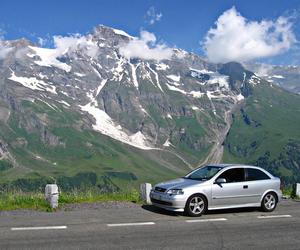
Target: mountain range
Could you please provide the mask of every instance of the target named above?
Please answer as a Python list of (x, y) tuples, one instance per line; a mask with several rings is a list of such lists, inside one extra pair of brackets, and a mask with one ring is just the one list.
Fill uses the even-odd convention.
[[(255, 65), (243, 65), (239, 63), (214, 64), (195, 54), (176, 48), (171, 49), (171, 54), (166, 58), (128, 57), (121, 52), (123, 47), (139, 40), (122, 31), (104, 26), (98, 26), (90, 34), (59, 39), (62, 43), (54, 49), (40, 47), (27, 40), (1, 41), (0, 48), (6, 53), (0, 57), (0, 185), (2, 189), (14, 187), (27, 191), (39, 189), (46, 183), (55, 181), (65, 190), (76, 188), (93, 188), (109, 192), (137, 186), (141, 182), (153, 183), (184, 174), (201, 164), (225, 162), (255, 164), (265, 168), (278, 175), (288, 184), (300, 180), (300, 105), (299, 86), (293, 87), (299, 78), (283, 68), (279, 71), (274, 67), (267, 76), (256, 73)], [(288, 79), (274, 84), (274, 75), (281, 75), (275, 79)]]

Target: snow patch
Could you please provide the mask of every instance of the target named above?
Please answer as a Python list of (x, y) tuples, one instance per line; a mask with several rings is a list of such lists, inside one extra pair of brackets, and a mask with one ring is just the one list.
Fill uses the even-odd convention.
[(100, 92), (103, 88), (105, 85), (107, 81), (107, 79), (103, 79), (105, 80), (102, 80), (96, 91), (96, 98), (98, 96)]
[(180, 80), (180, 76), (174, 75), (167, 75), (167, 79), (168, 78), (176, 82), (179, 82)]
[(134, 37), (129, 35), (129, 34), (122, 30), (116, 29), (112, 29), (115, 34), (125, 36), (130, 38), (134, 38)]
[(245, 99), (243, 95), (240, 93), (240, 94), (236, 96), (236, 100), (239, 101), (241, 101)]
[(135, 147), (146, 150), (152, 149), (151, 147), (147, 146), (147, 144), (145, 136), (140, 132), (134, 134), (130, 136), (129, 136), (124, 132), (120, 126), (115, 124), (109, 115), (104, 111), (95, 106), (95, 105), (92, 101), (84, 106), (80, 106), (82, 110), (87, 112), (93, 116), (97, 122), (93, 125), (93, 129), (100, 132), (101, 133), (110, 137), (117, 140)]
[(40, 72), (38, 75), (41, 79), (47, 79), (48, 78), (46, 74), (45, 76), (44, 74)]
[(57, 100), (57, 102), (58, 102), (65, 105), (66, 106), (70, 107), (70, 104), (65, 101), (61, 100)]
[(199, 98), (203, 96), (205, 94), (199, 91), (195, 91), (187, 92), (174, 86), (170, 85), (166, 83), (166, 84), (168, 88), (169, 89), (173, 91), (179, 92), (185, 95), (190, 95), (194, 97), (195, 98)]
[(215, 72), (204, 69), (200, 70), (192, 68), (188, 68), (192, 71), (194, 71), (202, 74), (206, 74), (211, 75), (209, 74), (214, 74)]
[(81, 110), (87, 112), (94, 117), (96, 121), (93, 125), (93, 129), (116, 140), (120, 141), (127, 144), (140, 149), (147, 150), (154, 149), (150, 147), (149, 148), (146, 137), (139, 130), (137, 133), (130, 135), (123, 131), (122, 127), (114, 122), (108, 114), (104, 111), (99, 108), (96, 99), (89, 92), (87, 96), (92, 100), (89, 103), (83, 106), (80, 106)]
[(223, 75), (217, 72), (209, 71), (205, 69), (200, 70), (192, 68), (188, 68), (192, 71), (191, 74), (192, 77), (200, 78), (201, 75), (206, 74), (204, 75), (209, 75), (209, 80), (201, 82), (200, 85), (214, 84), (218, 84), (220, 87), (229, 88), (229, 84), (228, 81), (229, 77), (225, 75)]
[(174, 86), (170, 85), (166, 83), (167, 87), (171, 90), (174, 91), (179, 92), (186, 95), (187, 93), (185, 91), (178, 88)]
[(159, 77), (156, 71), (154, 70), (148, 65), (148, 67), (150, 70), (155, 76), (156, 81), (157, 85), (158, 88), (163, 92), (164, 92), (161, 86), (159, 81)]
[(138, 64), (136, 67), (132, 64), (130, 63), (131, 68), (132, 72), (132, 77), (134, 86), (138, 89), (139, 86), (136, 73), (136, 68), (137, 70)]
[(102, 78), (101, 74), (99, 72), (96, 68), (92, 66), (92, 68), (96, 75), (100, 78)]
[(25, 87), (33, 90), (46, 91), (50, 92), (54, 94), (57, 94), (55, 85), (54, 87), (45, 82), (34, 77), (22, 77), (16, 76), (14, 71), (12, 71), (12, 73), (10, 77), (8, 79), (19, 83)]
[(200, 98), (205, 94), (199, 91), (192, 91), (187, 94), (189, 94), (193, 96), (195, 98)]
[(150, 116), (146, 110), (141, 106), (143, 105), (139, 105), (139, 107), (143, 113), (144, 113), (149, 116)]
[(75, 75), (79, 77), (83, 77), (87, 75), (81, 73), (75, 72), (74, 73)]
[(273, 78), (282, 79), (286, 78), (281, 75), (274, 75), (270, 77), (272, 77)]
[(160, 64), (156, 64), (156, 69), (159, 70), (164, 71), (168, 69), (169, 69), (169, 65), (162, 63), (158, 63)]
[(252, 75), (250, 79), (249, 78), (249, 83), (253, 84), (251, 85), (256, 85), (260, 83), (260, 78), (255, 75)]
[(174, 118), (168, 113), (167, 116), (167, 118), (172, 119)]
[(228, 81), (229, 77), (224, 75), (217, 74), (213, 74), (215, 75), (212, 75), (210, 79), (207, 82), (207, 84), (219, 84), (220, 87), (223, 87), (228, 89), (229, 87)]
[(70, 72), (71, 68), (71, 66), (70, 66), (65, 63), (60, 62), (56, 57), (57, 57), (57, 53), (56, 49), (39, 48), (37, 47), (29, 46), (30, 49), (34, 51), (37, 56), (39, 56), (41, 60), (39, 61), (34, 61), (34, 63), (40, 66), (51, 67), (56, 67), (61, 69), (67, 72)]
[(244, 83), (246, 79), (246, 74), (247, 73), (243, 72), (243, 83), (242, 81), (241, 87), (245, 86), (244, 85)]
[(59, 110), (58, 109), (54, 104), (53, 106), (51, 105), (47, 102), (46, 101), (39, 98), (38, 98), (33, 101), (35, 102), (37, 100), (47, 105), (47, 106), (55, 111)]
[(172, 145), (170, 141), (169, 142), (169, 138), (168, 138), (163, 145), (164, 147), (168, 147)]

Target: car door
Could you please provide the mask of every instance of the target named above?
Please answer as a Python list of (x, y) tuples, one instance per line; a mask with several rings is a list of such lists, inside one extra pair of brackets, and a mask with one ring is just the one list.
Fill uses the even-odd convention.
[(245, 182), (245, 168), (232, 168), (227, 170), (220, 174), (217, 178), (222, 178), (226, 179), (226, 183), (218, 184), (214, 183), (212, 187), (212, 207), (232, 207), (241, 205), (247, 203), (246, 194), (247, 196), (247, 185)]
[(270, 178), (269, 176), (259, 169), (255, 168), (245, 168), (246, 183), (245, 184), (249, 187), (246, 191), (248, 196), (247, 202), (253, 204), (255, 203), (258, 204), (260, 203), (260, 200), (265, 191), (268, 189), (268, 186)]

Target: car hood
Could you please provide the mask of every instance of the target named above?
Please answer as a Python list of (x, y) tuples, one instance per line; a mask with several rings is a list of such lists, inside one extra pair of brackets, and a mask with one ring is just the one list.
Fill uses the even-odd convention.
[(156, 184), (155, 187), (160, 187), (168, 190), (169, 189), (175, 188), (182, 189), (193, 185), (197, 185), (203, 183), (204, 181), (195, 180), (183, 178), (180, 178), (172, 180), (169, 181)]

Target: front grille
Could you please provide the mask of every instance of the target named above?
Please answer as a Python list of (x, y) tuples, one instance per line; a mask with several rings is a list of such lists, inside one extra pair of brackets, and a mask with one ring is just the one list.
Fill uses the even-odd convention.
[(159, 200), (151, 198), (151, 202), (154, 203), (168, 206), (172, 206), (172, 203), (170, 202)]
[(161, 192), (163, 193), (167, 190), (165, 188), (157, 187), (155, 187), (155, 191)]

